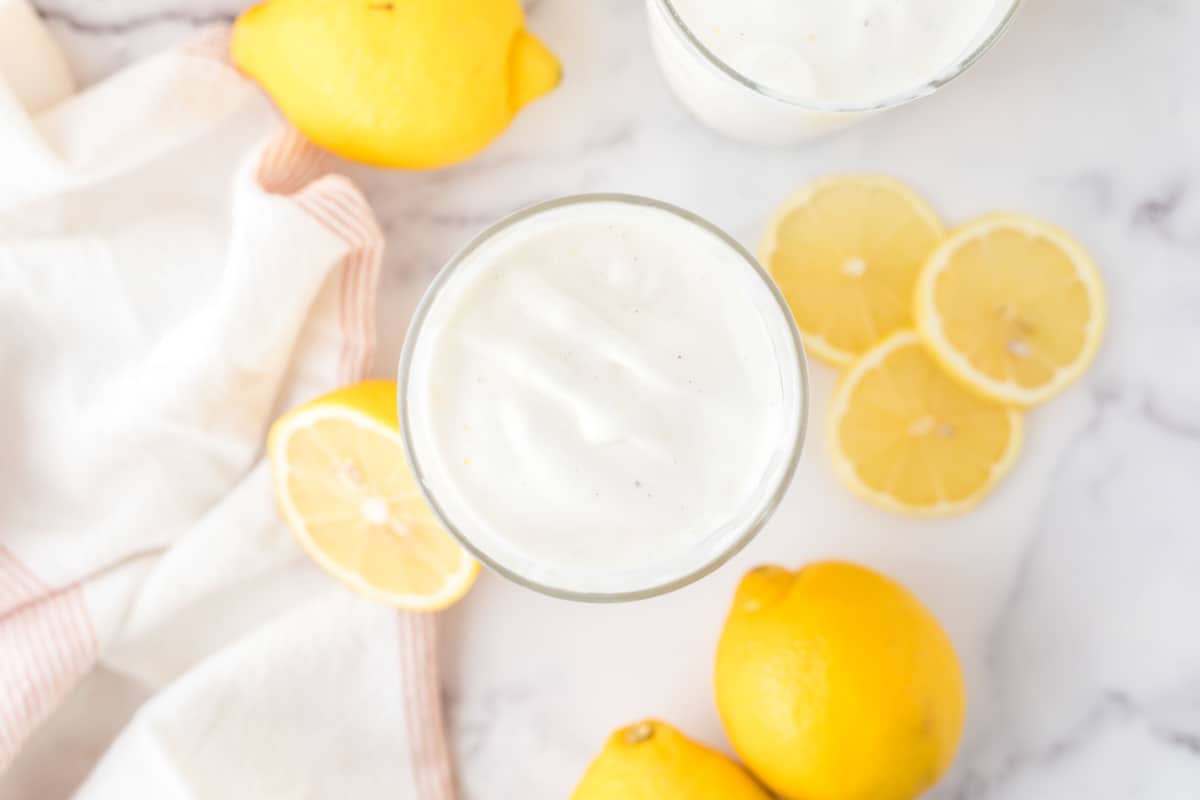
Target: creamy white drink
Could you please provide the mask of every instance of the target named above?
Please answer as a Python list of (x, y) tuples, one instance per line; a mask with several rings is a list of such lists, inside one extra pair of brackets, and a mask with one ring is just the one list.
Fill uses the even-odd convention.
[(846, 124), (860, 116), (850, 112), (885, 107), (924, 93), (973, 57), (1010, 16), (1017, 0), (647, 0), (652, 42), (668, 80), (686, 106), (712, 127), (737, 138), (762, 142), (792, 142)]
[(718, 231), (674, 209), (636, 198), (600, 196), (570, 199), (510, 220), (485, 235), (439, 278), (412, 328), (402, 369), (402, 414), (410, 455), (429, 497), (449, 527), (484, 558), (519, 579), (560, 594), (612, 596), (661, 588), (701, 572), (737, 547), (771, 509), (794, 463), (804, 411), (802, 358), (790, 318), (776, 291), (751, 258)]

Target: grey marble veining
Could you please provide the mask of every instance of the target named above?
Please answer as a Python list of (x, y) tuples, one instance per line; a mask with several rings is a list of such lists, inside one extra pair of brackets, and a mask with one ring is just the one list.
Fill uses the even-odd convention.
[[(893, 574), (915, 590), (941, 617), (963, 657), (971, 699), (969, 732), (954, 771), (930, 796), (939, 800), (1192, 800), (1200, 796), (1200, 52), (1200, 6), (1192, 0), (1028, 0), (1010, 34), (977, 67), (936, 95), (801, 150), (754, 149), (722, 140), (696, 125), (672, 100), (651, 61), (640, 0), (540, 0), (529, 4), (532, 28), (563, 57), (567, 80), (552, 96), (534, 106), (483, 157), (448, 171), (406, 174), (354, 169), (378, 212), (389, 242), (380, 301), (379, 374), (391, 374), (412, 306), (439, 265), (481, 227), (524, 204), (575, 191), (619, 190), (657, 196), (701, 212), (752, 246), (773, 205), (814, 175), (854, 170), (887, 172), (914, 184), (954, 223), (995, 208), (1033, 212), (1069, 228), (1090, 248), (1105, 274), (1111, 301), (1110, 333), (1098, 362), (1078, 387), (1029, 417), (1028, 442), (1017, 469), (988, 502), (972, 514), (940, 523), (899, 519), (870, 509), (848, 495), (831, 474), (820, 424), (834, 374), (815, 367), (812, 436), (792, 490), (766, 531), (731, 564), (696, 586), (634, 607), (587, 607), (541, 598), (489, 575), (446, 617), (446, 688), (463, 795), (470, 800), (562, 798), (611, 728), (649, 714), (665, 717), (699, 738), (724, 747), (709, 688), (713, 646), (734, 585), (744, 570), (765, 560), (793, 564), (832, 555), (856, 558)], [(84, 80), (94, 80), (213, 21), (232, 19), (242, 4), (234, 0), (36, 0)]]

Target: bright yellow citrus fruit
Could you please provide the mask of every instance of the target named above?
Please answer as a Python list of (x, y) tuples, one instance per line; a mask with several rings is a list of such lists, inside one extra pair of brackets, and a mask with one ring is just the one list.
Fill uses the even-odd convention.
[(457, 0), (453, 3), (406, 0), (268, 0), (241, 14), (235, 26), (231, 48), (235, 63), (264, 87), (288, 119), (317, 144), (347, 158), (379, 166), (419, 169), (454, 164), (478, 152), (501, 133), (522, 107), (553, 89), (562, 77), (560, 64), (544, 45), (525, 30), (523, 13), (519, 0)]
[(660, 721), (648, 720), (624, 728), (612, 734), (600, 755), (594, 760), (571, 796), (571, 800), (735, 800), (770, 800), (769, 795), (739, 766), (718, 752), (691, 741), (670, 725)]
[(740, 585), (718, 644), (715, 679), (717, 706), (735, 750), (754, 774), (784, 800), (912, 800), (936, 782), (947, 769), (956, 752), (964, 722), (965, 692), (961, 668), (951, 643), (933, 615), (900, 584), (867, 568), (843, 562), (822, 562), (794, 572), (780, 567), (762, 567), (747, 574)]
[(998, 401), (1021, 406), (1038, 405), (1058, 393), (1079, 376), (1093, 360), (1101, 340), (1106, 316), (1104, 288), (1098, 270), (1084, 249), (1066, 232), (1031, 217), (998, 213), (982, 218), (955, 231), (929, 258), (916, 283), (914, 312), (917, 328), (935, 358), (958, 379), (971, 388)]
[(1022, 416), (1015, 410), (976, 395), (945, 374), (912, 331), (900, 331), (870, 350), (849, 368), (835, 390), (829, 417), (829, 438), (836, 471), (857, 494), (888, 510), (931, 516), (956, 514), (976, 504), (1009, 471), (1019, 450), (1022, 436)]
[(435, 610), (444, 608), (463, 596), (475, 580), (479, 566), (439, 524), (420, 493), (405, 458), (397, 421), (397, 390), (395, 381), (367, 381), (324, 396), (284, 415), (272, 426), (268, 444), (280, 512), (311, 557), (329, 572), (366, 596), (410, 610)]
[(793, 197), (774, 216), (759, 255), (787, 299), (808, 350), (832, 365), (845, 365), (894, 330), (912, 325), (912, 289), (920, 268), (945, 234), (941, 222), (929, 206), (906, 186), (892, 179), (878, 176), (855, 175), (831, 177), (816, 181)]

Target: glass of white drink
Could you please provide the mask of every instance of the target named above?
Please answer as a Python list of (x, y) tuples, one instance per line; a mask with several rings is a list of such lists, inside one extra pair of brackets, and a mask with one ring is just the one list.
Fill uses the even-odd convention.
[(483, 232), (445, 267), (424, 296), (410, 328), (400, 363), (399, 411), (406, 452), (423, 491), (445, 526), (481, 560), (521, 584), (561, 597), (597, 601), (636, 599), (676, 589), (713, 570), (749, 541), (773, 511), (793, 474), (802, 445), (807, 411), (807, 375), (803, 349), (786, 303), (760, 264), (727, 234), (693, 214), (660, 202), (627, 195), (584, 195), (551, 201), (519, 212)]
[(932, 93), (976, 62), (1003, 35), (1022, 0), (646, 0), (652, 46), (666, 79), (683, 104), (709, 127), (732, 138), (757, 144), (796, 144), (845, 127), (873, 113), (891, 108)]

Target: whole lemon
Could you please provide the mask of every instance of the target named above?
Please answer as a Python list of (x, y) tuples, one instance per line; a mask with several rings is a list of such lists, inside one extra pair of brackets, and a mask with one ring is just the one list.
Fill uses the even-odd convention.
[(507, 127), (520, 108), (556, 87), (562, 73), (558, 60), (524, 28), (524, 15), (518, 0), (270, 0), (244, 11), (235, 24), (231, 48), (235, 64), (265, 87), (284, 115), (314, 143), (350, 159), (386, 167), (431, 168), (459, 162), (481, 150)]
[(688, 739), (673, 727), (661, 721), (648, 720), (624, 728), (611, 735), (600, 755), (594, 760), (571, 796), (571, 800), (727, 800), (769, 800), (769, 795), (739, 766), (721, 754)]
[(911, 800), (940, 779), (954, 757), (964, 723), (965, 693), (960, 665), (949, 639), (930, 612), (910, 593), (894, 581), (867, 568), (843, 562), (821, 562), (794, 572), (778, 567), (757, 568), (742, 579), (718, 646), (715, 679), (717, 705), (732, 744), (744, 762), (768, 787), (787, 800)]

